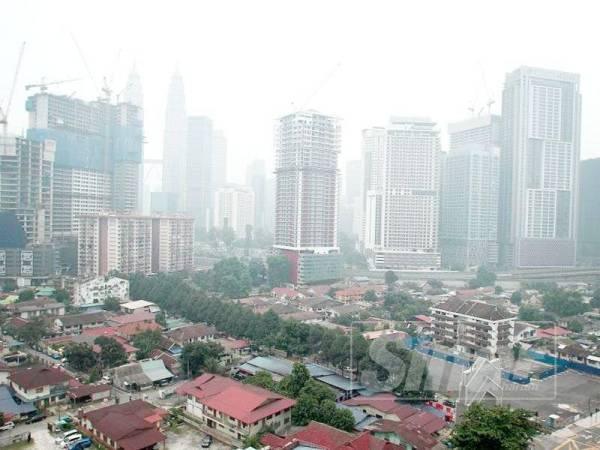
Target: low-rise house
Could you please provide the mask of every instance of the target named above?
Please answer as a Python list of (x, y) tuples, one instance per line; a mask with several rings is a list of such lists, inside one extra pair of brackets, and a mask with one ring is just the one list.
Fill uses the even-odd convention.
[(564, 328), (557, 326), (544, 329), (537, 329), (536, 333), (536, 337), (544, 339), (552, 339), (567, 336), (572, 332)]
[(293, 289), (284, 287), (276, 287), (271, 290), (272, 296), (280, 300), (291, 300), (303, 297), (303, 294)]
[(80, 413), (81, 424), (84, 431), (98, 441), (106, 448), (114, 450), (145, 450), (152, 449), (160, 444), (164, 444), (166, 437), (160, 430), (160, 425), (167, 412), (142, 400), (135, 400), (127, 403), (117, 404), (94, 410)]
[(103, 312), (92, 312), (90, 313), (60, 316), (54, 319), (54, 328), (56, 332), (68, 334), (80, 334), (84, 329), (89, 328), (100, 327), (104, 325), (106, 320), (106, 314)]
[(3, 384), (0, 384), (0, 413), (1, 411), (5, 422), (21, 420), (36, 412), (36, 408), (32, 402), (24, 402), (16, 396), (14, 390), (7, 385)]
[(198, 323), (168, 331), (165, 336), (173, 342), (181, 347), (182, 347), (189, 343), (200, 342), (206, 342), (214, 340), (215, 336), (217, 332), (215, 328), (206, 324)]
[(50, 316), (61, 316), (65, 314), (65, 305), (51, 298), (43, 297), (36, 299), (12, 304), (7, 306), (7, 309), (15, 315), (23, 319), (28, 320), (38, 317), (47, 315)]
[(70, 387), (67, 392), (67, 397), (71, 403), (76, 404), (97, 401), (103, 400), (109, 398), (111, 393), (111, 386), (108, 384), (81, 384), (77, 386)]
[(116, 327), (116, 334), (130, 341), (136, 335), (142, 332), (147, 331), (162, 331), (162, 326), (152, 320), (151, 322), (143, 322), (131, 323), (120, 325)]
[(173, 356), (167, 352), (160, 349), (155, 349), (150, 353), (150, 357), (155, 360), (161, 360), (167, 369), (175, 376), (179, 376), (181, 372), (181, 364), (179, 359)]
[(74, 379), (61, 369), (53, 367), (43, 366), (34, 366), (27, 368), (16, 370), (8, 377), (11, 386), (14, 390), (19, 398), (26, 402), (32, 402), (37, 406), (47, 406), (50, 404), (55, 403), (65, 398), (69, 382)]
[(108, 318), (108, 325), (113, 326), (117, 326), (134, 323), (149, 322), (155, 322), (155, 314), (150, 312), (142, 311), (138, 311), (131, 314), (125, 314), (115, 315)]
[(403, 446), (399, 445), (379, 439), (367, 432), (359, 434), (352, 434), (318, 422), (311, 421), (308, 425), (293, 433), (284, 437), (271, 433), (265, 434), (261, 439), (262, 444), (273, 450), (284, 450), (297, 448), (308, 449), (339, 450), (406, 450)]
[(362, 333), (362, 335), (368, 342), (373, 340), (382, 338), (396, 341), (397, 340), (402, 340), (407, 338), (408, 334), (402, 331), (391, 329), (382, 329), (384, 330), (370, 331)]
[(418, 427), (412, 425), (384, 419), (380, 419), (370, 424), (366, 427), (375, 437), (401, 446), (407, 450), (431, 450), (438, 449), (442, 450), (447, 448), (429, 433)]
[(288, 429), (291, 423), (291, 409), (296, 404), (294, 400), (264, 389), (251, 385), (245, 384), (217, 375), (207, 373), (185, 384), (178, 389), (176, 393), (187, 397), (186, 414), (203, 425), (214, 430), (237, 445), (246, 438), (255, 434), (265, 427), (271, 427), (275, 433), (283, 433)]
[(344, 304), (340, 306), (329, 307), (326, 311), (329, 316), (334, 318), (341, 316), (357, 314), (365, 308), (355, 303), (350, 303), (348, 304)]
[(99, 277), (84, 282), (76, 283), (73, 290), (73, 302), (75, 305), (94, 304), (103, 304), (109, 297), (117, 298), (122, 303), (129, 300), (129, 281), (118, 277)]
[(514, 342), (517, 343), (522, 342), (522, 341), (536, 337), (536, 333), (538, 329), (538, 327), (529, 323), (517, 321), (514, 328)]
[(126, 313), (131, 314), (138, 312), (156, 313), (160, 312), (160, 308), (154, 303), (149, 301), (143, 300), (135, 300), (137, 301), (132, 301), (124, 303), (120, 305), (122, 311)]
[(249, 341), (244, 339), (221, 338), (216, 340), (224, 349), (227, 354), (231, 356), (232, 359), (237, 359), (241, 358), (246, 357), (251, 354), (251, 346)]
[(133, 391), (138, 391), (147, 389), (155, 386), (168, 384), (175, 376), (165, 367), (164, 362), (160, 359), (149, 359), (122, 365), (111, 370), (114, 385), (126, 390)]
[(298, 300), (297, 305), (298, 308), (303, 311), (322, 313), (328, 316), (330, 315), (329, 310), (333, 307), (342, 306), (343, 304), (341, 302), (327, 298), (308, 297), (303, 299)]

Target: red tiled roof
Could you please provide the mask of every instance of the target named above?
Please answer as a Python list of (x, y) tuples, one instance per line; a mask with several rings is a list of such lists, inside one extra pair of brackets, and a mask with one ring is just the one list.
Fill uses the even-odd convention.
[(124, 314), (111, 317), (108, 320), (109, 322), (113, 322), (120, 325), (139, 322), (150, 321), (154, 321), (155, 315), (156, 314), (144, 311), (139, 311), (129, 314)]
[(367, 432), (358, 436), (312, 420), (307, 426), (294, 433), (283, 438), (272, 434), (266, 434), (261, 439), (262, 444), (271, 446), (274, 449), (281, 449), (293, 442), (297, 442), (303, 444), (313, 445), (326, 450), (404, 450), (403, 446), (394, 444), (380, 440), (372, 436)]
[(441, 418), (430, 412), (422, 411), (405, 419), (403, 423), (412, 425), (417, 428), (431, 434), (435, 433), (441, 430), (446, 427), (446, 422)]
[(29, 323), (29, 321), (20, 317), (12, 317), (8, 320), (8, 324), (12, 325), (14, 328), (18, 329), (24, 326)]
[(435, 447), (439, 442), (427, 432), (412, 425), (390, 420), (380, 419), (367, 426), (367, 430), (374, 431), (393, 433), (399, 436), (414, 447), (420, 450), (429, 450)]
[(88, 328), (83, 330), (82, 333), (83, 335), (96, 336), (104, 336), (111, 337), (115, 335), (116, 333), (116, 328), (112, 327), (97, 327), (93, 328)]
[(372, 396), (358, 396), (343, 402), (346, 406), (370, 406), (382, 412), (387, 413), (406, 405), (402, 405), (397, 402), (397, 398), (393, 393), (387, 392), (379, 393)]
[(218, 340), (219, 345), (220, 343), (224, 348), (229, 349), (242, 349), (246, 348), (250, 346), (250, 342), (248, 340), (242, 339), (222, 339)]
[(82, 384), (82, 385), (75, 387), (70, 388), (67, 393), (70, 398), (75, 399), (88, 396), (96, 393), (103, 392), (111, 390), (111, 386), (107, 384), (102, 385), (102, 384), (98, 385), (88, 384)]
[(8, 378), (23, 389), (31, 389), (46, 386), (53, 386), (61, 384), (72, 379), (72, 377), (65, 372), (55, 367), (43, 366), (35, 366), (15, 371)]
[(415, 318), (417, 320), (425, 322), (430, 324), (433, 320), (432, 317), (424, 315), (416, 315)]
[(127, 337), (131, 337), (144, 331), (162, 330), (162, 326), (153, 321), (151, 322), (145, 322), (129, 323), (117, 326), (117, 332)]
[(536, 332), (536, 336), (539, 337), (559, 337), (567, 335), (571, 333), (569, 330), (563, 328), (558, 326), (555, 326), (550, 328), (544, 329), (538, 329)]
[(212, 374), (205, 374), (181, 386), (176, 392), (181, 395), (192, 395), (201, 403), (211, 408), (224, 413), (229, 416), (248, 424), (255, 423), (268, 416), (290, 408), (295, 404), (294, 400), (255, 386), (243, 384), (228, 378)]
[(279, 287), (274, 287), (271, 292), (274, 296), (281, 297), (286, 297), (293, 298), (298, 296), (299, 294), (298, 292), (294, 290), (289, 288)]
[(166, 437), (156, 428), (155, 419), (156, 415), (163, 417), (167, 412), (142, 400), (136, 400), (126, 403), (109, 406), (85, 413), (83, 417), (90, 421), (93, 428), (112, 440), (117, 441), (123, 450), (138, 450), (150, 447), (157, 443), (164, 441)]

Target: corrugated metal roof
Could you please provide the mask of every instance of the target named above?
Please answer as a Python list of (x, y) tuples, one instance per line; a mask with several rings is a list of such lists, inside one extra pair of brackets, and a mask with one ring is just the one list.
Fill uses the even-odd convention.
[(173, 374), (166, 368), (162, 360), (158, 359), (159, 360), (152, 360), (144, 361), (140, 362), (141, 367), (144, 374), (154, 382), (156, 382), (171, 378), (173, 378)]
[(20, 414), (27, 414), (37, 411), (33, 403), (17, 403), (14, 398), (11, 390), (8, 386), (4, 385), (0, 385), (0, 410), (5, 414), (9, 414), (13, 415)]

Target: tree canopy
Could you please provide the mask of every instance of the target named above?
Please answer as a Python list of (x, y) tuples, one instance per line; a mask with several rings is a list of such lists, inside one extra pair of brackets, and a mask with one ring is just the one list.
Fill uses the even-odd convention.
[(189, 343), (184, 346), (181, 356), (181, 361), (182, 369), (191, 376), (195, 376), (201, 373), (203, 369), (211, 368), (214, 369), (214, 363), (224, 351), (222, 346), (215, 342), (196, 342), (192, 343)]
[(97, 356), (92, 350), (91, 346), (85, 343), (71, 343), (64, 348), (64, 356), (68, 361), (69, 365), (76, 370), (86, 372), (95, 367), (98, 361)]
[(144, 330), (133, 337), (132, 343), (138, 350), (136, 354), (136, 357), (138, 360), (148, 358), (153, 350), (159, 347), (162, 337), (160, 330)]
[(576, 291), (569, 291), (561, 289), (554, 289), (544, 293), (543, 300), (544, 309), (561, 317), (579, 315), (589, 310), (589, 305), (584, 303), (582, 295)]
[(100, 346), (100, 353), (99, 357), (103, 368), (110, 368), (122, 365), (127, 362), (127, 356), (122, 345), (112, 337), (101, 336), (95, 339), (94, 343)]
[(490, 286), (493, 286), (496, 280), (496, 274), (488, 269), (487, 267), (483, 266), (479, 266), (474, 279), (469, 280), (469, 287), (474, 289), (475, 288)]
[(526, 450), (532, 438), (540, 432), (540, 427), (530, 420), (534, 413), (523, 409), (514, 409), (504, 406), (497, 406), (489, 407), (479, 403), (473, 403), (463, 415), (454, 429), (450, 442), (456, 448), (463, 450), (495, 449), (500, 450)]
[(289, 260), (285, 256), (281, 255), (275, 255), (267, 258), (267, 277), (268, 283), (271, 287), (275, 287), (280, 286), (285, 283), (289, 283), (290, 279), (290, 275), (291, 265)]

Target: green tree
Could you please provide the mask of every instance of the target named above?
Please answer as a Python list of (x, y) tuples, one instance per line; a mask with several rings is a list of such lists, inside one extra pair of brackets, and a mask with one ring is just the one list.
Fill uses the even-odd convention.
[(261, 387), (265, 389), (271, 390), (275, 390), (276, 384), (273, 379), (271, 373), (261, 370), (254, 375), (247, 377), (244, 381), (245, 383)]
[(398, 282), (398, 277), (394, 271), (389, 270), (387, 271), (386, 271), (384, 276), (385, 282), (386, 285), (391, 288), (395, 283), (397, 280)]
[(519, 290), (512, 292), (510, 299), (511, 303), (515, 305), (521, 305), (522, 301), (522, 292)]
[(296, 404), (292, 410), (292, 421), (293, 425), (299, 426), (303, 426), (307, 425), (310, 421), (319, 416), (319, 404), (315, 399), (310, 396), (305, 394), (298, 398)]
[(576, 320), (573, 320), (568, 323), (568, 327), (567, 328), (571, 331), (575, 333), (579, 333), (583, 332), (584, 327), (583, 327), (582, 323)]
[(76, 370), (86, 372), (96, 366), (97, 362), (97, 357), (88, 344), (84, 343), (71, 343), (64, 348), (63, 354), (72, 368)]
[(355, 420), (353, 415), (351, 411), (347, 409), (342, 409), (336, 408), (336, 410), (329, 425), (333, 426), (344, 431), (351, 432), (355, 429)]
[(109, 296), (104, 302), (103, 308), (108, 311), (113, 311), (115, 312), (120, 310), (120, 302), (118, 298), (117, 297)]
[(3, 426), (5, 423), (4, 413), (2, 412), (0, 412), (0, 426)]
[(302, 390), (306, 384), (310, 379), (310, 374), (306, 366), (300, 363), (294, 363), (293, 368), (291, 374), (283, 378), (280, 382), (280, 388), (285, 394), (290, 396), (293, 398), (297, 398)]
[(584, 303), (582, 295), (576, 291), (568, 291), (560, 289), (553, 289), (553, 290), (546, 292), (543, 297), (543, 304), (546, 311), (550, 312), (562, 317), (579, 315), (584, 313), (589, 309), (589, 305)]
[(156, 323), (160, 325), (164, 328), (166, 328), (167, 327), (166, 316), (164, 312), (162, 310), (156, 314), (154, 319)]
[(109, 368), (119, 366), (127, 362), (127, 356), (122, 345), (112, 337), (101, 336), (95, 339), (94, 343), (100, 347), (100, 353), (99, 357), (103, 368)]
[(307, 395), (317, 400), (318, 404), (326, 400), (329, 400), (333, 402), (336, 400), (336, 396), (334, 392), (326, 385), (315, 380), (311, 378), (307, 381), (299, 392), (299, 396)]
[(290, 275), (291, 265), (289, 260), (285, 256), (281, 255), (275, 255), (267, 258), (267, 280), (269, 285), (273, 287), (281, 286), (281, 285), (290, 281)]
[(242, 298), (248, 296), (251, 286), (251, 280), (248, 272), (248, 268), (237, 258), (232, 257), (224, 259), (215, 264), (212, 270), (215, 290), (229, 298)]
[(9, 279), (4, 282), (2, 289), (3, 292), (11, 292), (17, 289), (18, 286), (17, 285), (13, 280)]
[(594, 292), (590, 302), (590, 306), (593, 308), (600, 308), (600, 289), (596, 289)]
[(501, 285), (496, 285), (494, 289), (495, 294), (497, 295), (501, 294), (504, 290)]
[(369, 302), (373, 302), (377, 300), (377, 296), (374, 290), (367, 290), (364, 295), (363, 300)]
[(495, 273), (490, 271), (484, 266), (479, 266), (474, 279), (469, 280), (469, 288), (476, 288), (495, 285), (494, 284), (497, 278)]
[(35, 292), (31, 289), (25, 289), (21, 291), (20, 291), (18, 295), (18, 302), (33, 300), (35, 296)]
[(15, 337), (20, 340), (31, 346), (35, 346), (39, 341), (49, 333), (45, 322), (42, 317), (38, 317), (31, 320), (27, 323), (14, 331)]
[(101, 374), (100, 370), (96, 367), (92, 367), (87, 380), (87, 383), (90, 384), (97, 382), (101, 378)]
[(265, 283), (267, 278), (267, 271), (265, 265), (261, 259), (256, 258), (252, 258), (249, 262), (248, 266), (248, 270), (251, 281), (253, 286), (259, 286)]
[(463, 415), (454, 429), (450, 442), (456, 448), (463, 450), (478, 450), (485, 449), (508, 450), (523, 450), (527, 449), (532, 438), (540, 432), (540, 426), (531, 420), (533, 413), (523, 409), (514, 409), (504, 406), (497, 406), (489, 407), (479, 403), (473, 403)]
[(223, 353), (223, 347), (217, 343), (213, 342), (208, 342), (206, 343), (200, 342), (186, 344), (184, 347), (181, 356), (182, 369), (191, 376), (195, 376), (201, 373), (202, 369), (206, 367), (211, 360), (218, 360)]
[(513, 358), (515, 361), (519, 359), (521, 354), (522, 348), (521, 344), (517, 343), (515, 344), (514, 344), (512, 348), (512, 352)]
[(65, 289), (58, 289), (57, 291), (56, 289), (54, 296), (55, 300), (66, 305), (70, 305), (71, 303), (71, 295), (69, 291)]
[(133, 344), (138, 350), (136, 353), (136, 358), (139, 360), (148, 358), (153, 350), (159, 348), (162, 337), (160, 330), (145, 330), (135, 335), (133, 339)]

